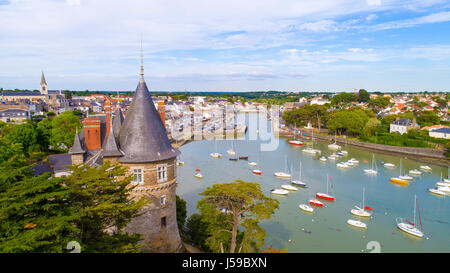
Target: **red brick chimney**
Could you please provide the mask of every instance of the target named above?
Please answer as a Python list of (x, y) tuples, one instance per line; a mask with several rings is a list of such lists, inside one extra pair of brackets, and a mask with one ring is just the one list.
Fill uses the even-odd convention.
[(98, 118), (85, 118), (83, 124), (84, 122), (85, 133), (84, 131), (85, 137), (84, 135), (85, 141), (85, 146), (86, 150), (99, 149), (101, 148), (101, 134), (100, 119)]
[(162, 121), (164, 127), (165, 129), (165, 106), (164, 101), (158, 101), (158, 112)]

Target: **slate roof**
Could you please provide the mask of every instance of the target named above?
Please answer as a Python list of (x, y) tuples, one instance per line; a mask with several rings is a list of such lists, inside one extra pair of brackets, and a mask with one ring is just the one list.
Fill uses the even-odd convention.
[(85, 149), (84, 149), (79, 136), (78, 131), (76, 128), (76, 132), (74, 140), (74, 144), (69, 150), (69, 154), (83, 154), (85, 153)]
[(154, 105), (142, 73), (141, 78), (134, 95), (131, 105), (123, 122), (119, 136), (119, 145), (124, 154), (119, 160), (119, 162), (126, 163), (132, 163), (151, 162), (174, 158), (180, 154), (179, 150), (172, 147), (170, 143), (160, 117)]
[(392, 124), (396, 125), (407, 126), (412, 126), (413, 124), (412, 120), (411, 119), (407, 119), (403, 118), (404, 119), (399, 119), (393, 122)]
[(50, 164), (53, 168), (53, 171), (56, 172), (62, 171), (66, 171), (68, 170), (66, 166), (68, 166), (72, 165), (71, 155), (69, 154), (57, 154), (55, 155), (50, 155), (49, 158)]
[(438, 128), (440, 129), (436, 129), (431, 132), (436, 132), (441, 133), (450, 134), (450, 128)]
[(117, 142), (119, 139), (119, 135), (121, 127), (123, 123), (124, 119), (122, 112), (120, 108), (117, 108), (117, 109), (115, 112), (113, 120), (113, 124), (112, 126), (114, 129), (114, 135)]
[(115, 132), (112, 120), (111, 121), (110, 132), (103, 148), (102, 155), (104, 157), (119, 157), (123, 155), (123, 153), (119, 150), (117, 145), (115, 136)]

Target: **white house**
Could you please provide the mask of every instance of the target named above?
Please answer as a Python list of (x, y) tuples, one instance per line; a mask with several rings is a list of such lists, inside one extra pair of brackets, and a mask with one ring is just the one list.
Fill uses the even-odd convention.
[(430, 131), (429, 132), (429, 136), (436, 138), (450, 139), (450, 128), (441, 128), (437, 129), (434, 130)]

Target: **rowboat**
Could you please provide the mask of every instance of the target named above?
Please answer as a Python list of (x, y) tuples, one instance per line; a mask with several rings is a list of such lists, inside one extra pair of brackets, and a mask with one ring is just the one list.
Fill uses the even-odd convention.
[(360, 221), (356, 220), (349, 219), (347, 222), (348, 224), (358, 228), (362, 228), (366, 229), (367, 227), (368, 226), (364, 223)]
[(311, 207), (305, 204), (301, 204), (300, 203), (299, 208), (307, 212), (313, 213), (314, 209)]

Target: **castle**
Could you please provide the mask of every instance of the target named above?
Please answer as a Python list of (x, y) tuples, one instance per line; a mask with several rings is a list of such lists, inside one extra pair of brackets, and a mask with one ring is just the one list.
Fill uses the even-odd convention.
[[(107, 161), (119, 164), (129, 168), (129, 174), (133, 176), (133, 184), (138, 186), (132, 192), (133, 199), (143, 197), (151, 201), (143, 210), (143, 215), (133, 219), (125, 230), (131, 233), (140, 233), (143, 238), (143, 252), (177, 252), (182, 246), (178, 229), (176, 215), (176, 189), (177, 185), (176, 168), (176, 160), (180, 152), (170, 144), (163, 122), (163, 116), (156, 109), (144, 79), (144, 69), (141, 63), (140, 79), (131, 104), (124, 117), (119, 106), (112, 116), (111, 105), (107, 100), (105, 106), (105, 115), (90, 116), (84, 119), (83, 127), (80, 133), (76, 132), (73, 146), (69, 150), (71, 164), (80, 164), (99, 165)], [(159, 111), (165, 111), (162, 107)]]

